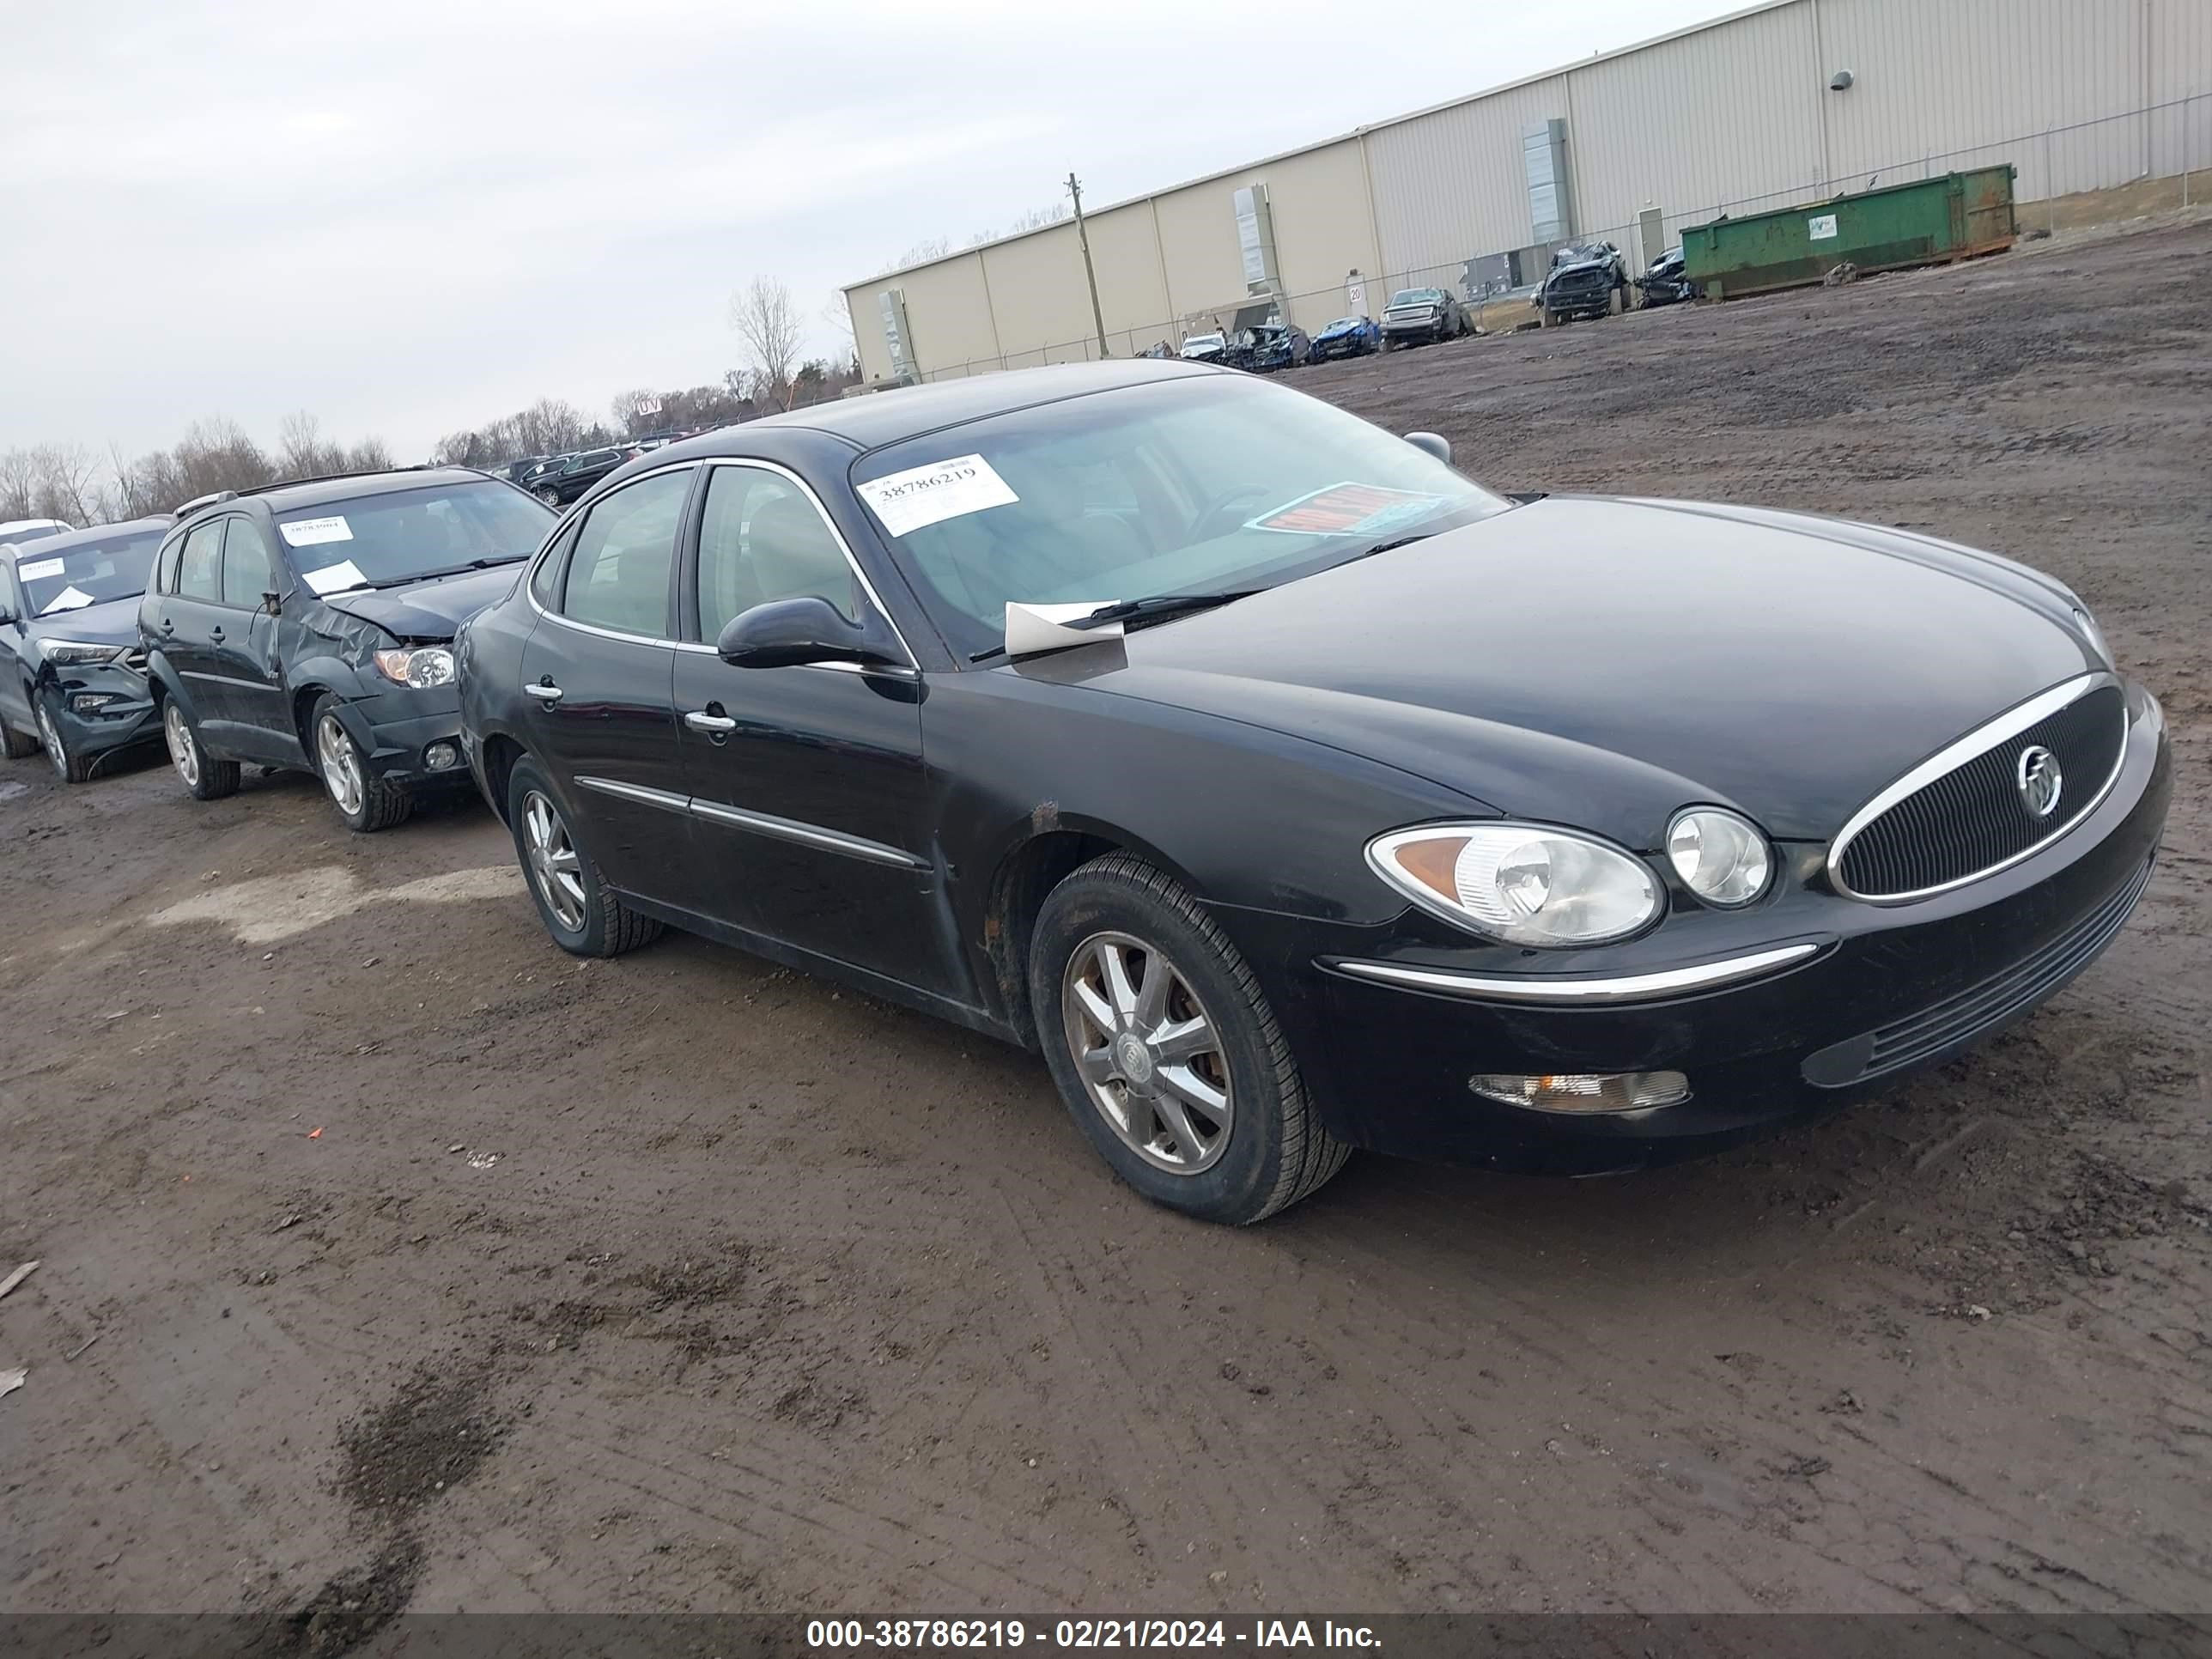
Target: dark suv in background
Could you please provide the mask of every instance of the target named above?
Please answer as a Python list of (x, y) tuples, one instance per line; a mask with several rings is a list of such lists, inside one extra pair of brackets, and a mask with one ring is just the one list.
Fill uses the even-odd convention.
[(22, 758), (41, 745), (58, 775), (70, 783), (86, 781), (110, 754), (154, 735), (153, 705), (137, 626), (137, 611), (156, 550), (173, 520), (164, 515), (64, 532), (0, 548), (0, 746), (9, 758)]
[(523, 486), (547, 507), (560, 507), (574, 502), (591, 487), (631, 458), (631, 450), (611, 447), (586, 451), (566, 458), (558, 466), (526, 475)]
[(350, 828), (368, 832), (403, 821), (419, 791), (468, 785), (460, 748), (452, 641), (461, 622), (512, 586), (514, 565), (535, 550), (555, 520), (519, 488), (468, 469), (425, 469), (295, 482), (222, 497), (177, 525), (161, 545), (137, 623), (170, 756), (189, 790), (202, 800), (228, 795), (239, 787), (240, 762), (314, 770)]

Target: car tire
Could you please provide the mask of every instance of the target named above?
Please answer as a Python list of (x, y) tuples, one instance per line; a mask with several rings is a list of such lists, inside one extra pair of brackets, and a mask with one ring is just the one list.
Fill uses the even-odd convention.
[(1172, 878), (1140, 859), (1114, 854), (1084, 865), (1051, 890), (1036, 918), (1028, 964), (1030, 1003), (1040, 1045), (1064, 1102), (1099, 1154), (1122, 1180), (1152, 1201), (1202, 1220), (1252, 1224), (1311, 1194), (1341, 1169), (1350, 1149), (1323, 1128), (1255, 975), (1221, 927)]
[(161, 701), (163, 731), (172, 763), (194, 799), (208, 802), (235, 794), (240, 781), (240, 766), (236, 761), (216, 759), (209, 756), (192, 721), (173, 698), (165, 697)]
[(343, 821), (355, 833), (374, 833), (396, 826), (410, 816), (415, 801), (406, 788), (374, 774), (365, 756), (337, 716), (338, 699), (328, 693), (316, 702), (310, 718), (310, 753), (319, 780)]
[(39, 721), (41, 744), (58, 775), (67, 784), (80, 784), (88, 781), (98, 757), (79, 757), (70, 753), (52, 707), (60, 694), (50, 690), (39, 695), (33, 704)]
[(662, 933), (664, 925), (630, 908), (605, 884), (594, 861), (574, 841), (549, 781), (537, 762), (526, 757), (515, 764), (509, 779), (507, 816), (525, 880), (546, 931), (562, 949), (577, 956), (605, 958), (622, 955), (651, 943)]
[(543, 488), (533, 492), (540, 501), (546, 506), (557, 511), (562, 505), (557, 491), (550, 488)]
[(0, 754), (11, 760), (27, 758), (37, 750), (40, 745), (35, 737), (18, 732), (6, 722), (4, 717), (0, 717)]

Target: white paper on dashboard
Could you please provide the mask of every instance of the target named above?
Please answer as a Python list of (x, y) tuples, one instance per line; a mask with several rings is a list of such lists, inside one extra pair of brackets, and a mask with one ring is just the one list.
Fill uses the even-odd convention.
[(89, 606), (95, 602), (94, 597), (70, 584), (45, 606), (40, 614), (45, 615)]
[(894, 537), (902, 537), (911, 532), (943, 520), (1018, 501), (1018, 496), (982, 456), (971, 454), (890, 475), (859, 484), (855, 489)]
[(65, 560), (59, 558), (50, 558), (21, 564), (18, 567), (17, 576), (25, 582), (40, 580), (63, 574), (65, 569)]
[(295, 548), (353, 539), (349, 526), (343, 514), (282, 523), (278, 527), (287, 543)]
[(1054, 651), (1085, 644), (1121, 639), (1124, 630), (1121, 621), (1079, 629), (1064, 624), (1088, 617), (1115, 601), (1099, 600), (1081, 603), (1033, 605), (1009, 602), (1006, 606), (1006, 652), (1010, 658)]
[(303, 573), (303, 580), (319, 595), (365, 585), (367, 578), (352, 561), (347, 560), (334, 565)]

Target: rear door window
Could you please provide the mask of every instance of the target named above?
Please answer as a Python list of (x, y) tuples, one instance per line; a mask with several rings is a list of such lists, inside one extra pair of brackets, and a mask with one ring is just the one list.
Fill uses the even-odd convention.
[(654, 639), (672, 637), (669, 604), (678, 533), (692, 481), (691, 468), (656, 475), (620, 489), (595, 504), (584, 521), (566, 574), (562, 612), (576, 622)]
[(178, 597), (220, 604), (222, 597), (222, 522), (218, 520), (195, 526), (185, 539), (176, 589)]

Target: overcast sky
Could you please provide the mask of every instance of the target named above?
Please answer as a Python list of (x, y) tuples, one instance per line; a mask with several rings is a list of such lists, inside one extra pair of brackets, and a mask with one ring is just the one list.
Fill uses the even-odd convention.
[[(1121, 0), (1109, 7), (1004, 0), (387, 0), (344, 6), (318, 0), (0, 0), (0, 447), (50, 441), (155, 447), (199, 416), (229, 415), (266, 444), (288, 410), (311, 409), (334, 437), (383, 436), (402, 459), (420, 459), (438, 436), (556, 394), (602, 416), (618, 391), (711, 382), (740, 359), (726, 319), (729, 292), (760, 272), (787, 283), (823, 350), (836, 338), (821, 314), (838, 284), (876, 275), (915, 244), (941, 234), (959, 244), (1054, 200), (1071, 167), (1101, 205), (1736, 9), (1728, 0), (1608, 0), (1378, 9), (1338, 0)], [(1402, 52), (1382, 47), (1396, 16), (1410, 29)]]

